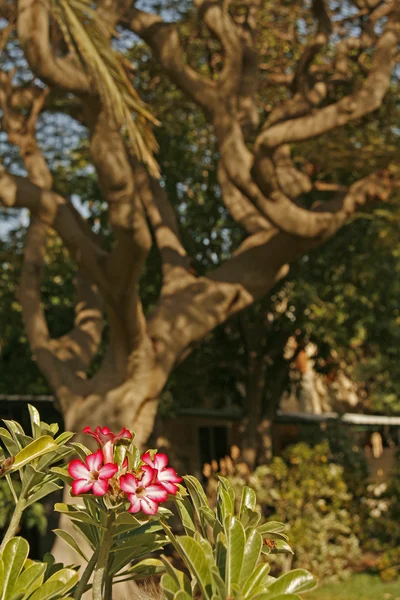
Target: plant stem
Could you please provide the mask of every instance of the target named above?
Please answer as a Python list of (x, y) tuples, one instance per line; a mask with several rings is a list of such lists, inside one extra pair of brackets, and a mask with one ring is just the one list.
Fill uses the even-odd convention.
[(113, 512), (108, 516), (107, 528), (104, 532), (102, 541), (100, 546), (98, 558), (94, 574), (92, 589), (92, 596), (93, 600), (103, 600), (102, 589), (105, 584), (107, 577), (107, 564), (113, 538), (113, 526), (115, 518), (115, 514)]
[(3, 551), (5, 546), (10, 539), (15, 536), (18, 530), (21, 518), (27, 502), (26, 498), (21, 494), (21, 495), (17, 502), (9, 525), (2, 541), (0, 548), (0, 555)]
[(98, 558), (99, 552), (99, 548), (97, 548), (88, 562), (86, 567), (79, 582), (74, 595), (74, 600), (80, 600), (83, 594), (95, 567)]
[(112, 589), (113, 579), (111, 575), (111, 574), (106, 573), (104, 593), (104, 600), (112, 600)]
[(15, 491), (12, 481), (11, 476), (8, 474), (6, 474), (5, 477), (12, 493), (15, 504), (19, 503), (18, 502), (18, 498)]

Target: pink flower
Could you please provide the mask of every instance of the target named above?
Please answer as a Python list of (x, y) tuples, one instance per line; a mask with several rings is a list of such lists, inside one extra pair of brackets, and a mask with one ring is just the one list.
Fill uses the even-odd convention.
[(78, 459), (72, 460), (68, 467), (68, 473), (75, 479), (72, 483), (72, 491), (75, 496), (92, 490), (94, 495), (99, 496), (103, 496), (107, 491), (109, 484), (109, 479), (113, 477), (118, 469), (118, 465), (109, 463), (102, 465), (104, 458), (101, 450), (97, 450), (95, 453), (91, 454), (86, 457), (86, 464)]
[(158, 508), (158, 503), (166, 501), (169, 495), (162, 485), (152, 483), (156, 475), (155, 469), (145, 465), (142, 469), (144, 476), (139, 480), (131, 474), (122, 475), (119, 480), (121, 489), (125, 492), (131, 505), (128, 512), (135, 513), (141, 511), (148, 515), (156, 515)]
[(130, 431), (125, 428), (122, 429), (120, 433), (116, 435), (107, 427), (103, 427), (97, 426), (94, 432), (90, 427), (85, 427), (82, 432), (94, 437), (97, 442), (102, 450), (104, 455), (104, 460), (108, 463), (112, 463), (114, 459), (114, 446), (118, 440), (123, 439), (132, 439), (132, 435)]
[(168, 458), (166, 454), (158, 453), (155, 454), (153, 460), (150, 453), (146, 452), (142, 457), (142, 460), (149, 466), (156, 470), (156, 477), (155, 482), (161, 485), (170, 495), (176, 495), (178, 488), (176, 484), (181, 483), (182, 478), (177, 475), (176, 471), (172, 468), (166, 468), (168, 463)]

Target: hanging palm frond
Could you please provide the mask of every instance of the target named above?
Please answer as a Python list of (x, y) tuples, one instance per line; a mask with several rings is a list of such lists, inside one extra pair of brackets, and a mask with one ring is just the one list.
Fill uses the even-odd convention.
[(123, 65), (123, 57), (111, 48), (110, 38), (113, 33), (108, 23), (92, 8), (89, 0), (51, 0), (50, 4), (52, 13), (57, 22), (66, 43), (71, 52), (74, 52), (89, 75), (109, 115), (127, 136), (135, 155), (148, 166), (150, 173), (155, 177), (159, 177), (159, 169), (153, 153), (159, 149), (150, 125), (159, 124), (148, 110), (131, 83)]

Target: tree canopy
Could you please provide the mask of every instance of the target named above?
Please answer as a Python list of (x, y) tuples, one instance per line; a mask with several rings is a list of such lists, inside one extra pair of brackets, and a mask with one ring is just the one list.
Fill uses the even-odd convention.
[[(3, 362), (19, 347), (27, 357), (27, 339), (36, 363), (57, 396), (68, 421), (133, 420), (144, 439), (150, 433), (161, 390), (174, 384), (176, 367), (187, 369), (188, 384), (201, 386), (204, 370), (217, 369), (222, 394), (228, 380), (237, 384), (244, 353), (240, 321), (249, 320), (265, 330), (263, 354), (270, 353), (269, 368), (282, 354), (283, 343), (298, 330), (323, 348), (337, 349), (383, 407), (392, 406), (398, 382), (389, 375), (396, 358), (396, 286), (392, 284), (398, 265), (396, 204), (387, 202), (395, 188), (398, 169), (393, 163), (400, 147), (394, 123), (399, 110), (395, 64), (399, 32), (399, 10), (396, 2), (272, 2), (265, 5), (258, 0), (222, 2), (166, 3), (140, 8), (136, 3), (101, 2), (95, 11), (89, 3), (24, 1), (17, 4), (0, 1), (0, 16), (4, 18), (0, 101), (4, 136), (0, 141), (7, 150), (0, 176), (0, 202), (7, 211), (28, 208), (31, 220), (25, 236), (19, 229), (2, 246), (3, 314), (7, 321), (1, 341)], [(375, 217), (370, 211), (370, 201), (386, 202)], [(212, 336), (216, 342), (192, 350)], [(19, 287), (19, 304), (10, 298)], [(248, 317), (235, 316), (250, 308)], [(288, 273), (288, 263), (294, 263), (293, 274)]]

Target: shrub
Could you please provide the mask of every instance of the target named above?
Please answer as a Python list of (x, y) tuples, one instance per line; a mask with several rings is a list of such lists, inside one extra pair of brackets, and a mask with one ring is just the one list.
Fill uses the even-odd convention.
[[(360, 560), (360, 550), (357, 537), (352, 533), (352, 517), (350, 511), (352, 498), (348, 491), (343, 475), (343, 468), (331, 461), (329, 443), (325, 442), (312, 447), (305, 443), (300, 443), (286, 449), (282, 457), (277, 457), (268, 465), (259, 466), (251, 473), (239, 457), (234, 461), (228, 458), (223, 461), (222, 469), (233, 486), (237, 490), (247, 485), (255, 491), (258, 504), (265, 519), (276, 519), (290, 524), (290, 535), (296, 550), (292, 564), (296, 566), (300, 564), (325, 580), (345, 579), (350, 573), (350, 569)], [(212, 469), (208, 466), (205, 473), (212, 476), (208, 479), (208, 493), (215, 500), (216, 473), (211, 475)]]
[[(0, 469), (0, 475), (5, 476), (15, 501), (15, 507), (0, 547), (0, 598), (6, 600), (80, 600), (85, 592), (91, 589), (93, 600), (112, 600), (113, 584), (162, 574), (160, 590), (167, 600), (187, 600), (200, 597), (204, 600), (242, 599), (247, 600), (302, 600), (298, 594), (314, 589), (316, 582), (312, 575), (304, 569), (296, 569), (277, 578), (271, 576), (269, 558), (273, 554), (292, 553), (282, 524), (276, 521), (260, 524), (261, 514), (256, 508), (255, 492), (244, 485), (240, 497), (235, 498), (234, 489), (225, 478), (218, 479), (216, 509), (211, 509), (200, 483), (193, 477), (184, 477), (186, 488), (181, 484), (182, 480), (168, 464), (167, 456), (151, 449), (141, 455), (134, 443), (132, 432), (124, 429), (116, 436), (107, 427), (85, 428), (83, 432), (95, 437), (99, 447), (93, 454), (83, 444), (69, 443), (73, 435), (70, 431), (57, 436), (57, 427), (42, 422), (37, 411), (30, 406), (32, 433), (27, 435), (18, 423), (6, 420), (7, 430), (0, 428), (0, 437), (4, 445)], [(72, 494), (81, 498), (81, 505), (56, 504), (55, 509), (70, 517), (78, 538), (60, 529), (54, 532), (84, 559), (85, 567), (81, 574), (79, 567), (56, 564), (52, 556), (48, 554), (43, 562), (29, 560), (29, 544), (23, 537), (15, 537), (25, 510), (39, 499), (60, 487), (60, 480), (71, 486)], [(175, 536), (167, 522), (171, 512), (161, 505), (168, 499), (174, 502), (186, 535)], [(176, 569), (160, 552), (170, 542), (173, 546), (186, 568), (186, 572)], [(16, 488), (11, 477), (12, 473), (18, 473), (22, 484)], [(76, 454), (67, 467), (61, 463), (72, 454)], [(82, 543), (84, 539), (89, 549), (87, 556)]]
[(377, 565), (381, 579), (386, 582), (394, 581), (399, 577), (400, 573), (400, 548), (396, 547), (389, 550), (383, 553), (378, 562)]

